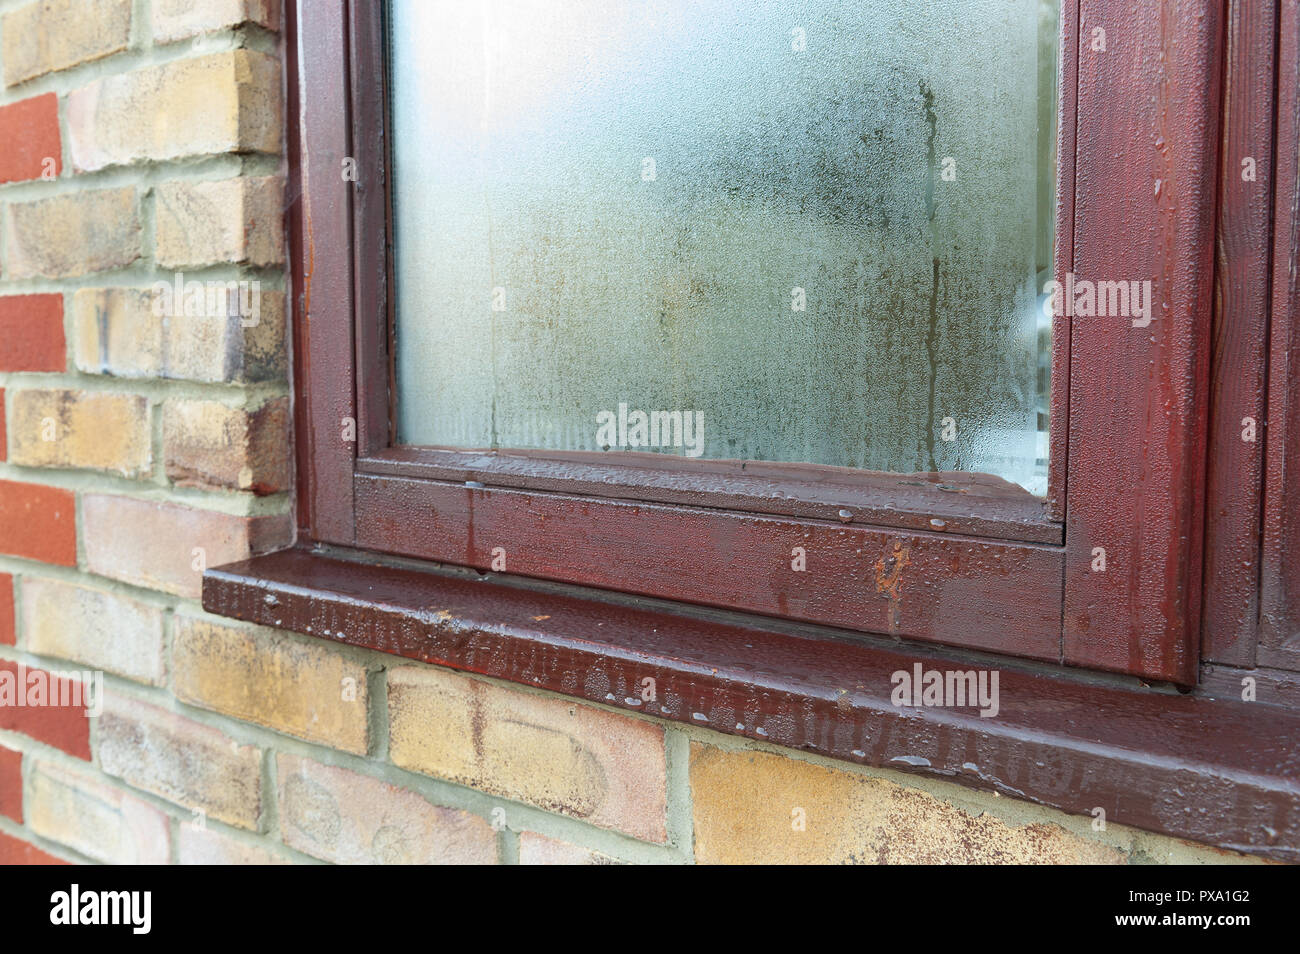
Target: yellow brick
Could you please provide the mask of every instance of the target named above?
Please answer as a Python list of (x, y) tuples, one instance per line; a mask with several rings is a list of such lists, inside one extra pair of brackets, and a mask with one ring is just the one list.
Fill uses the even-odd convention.
[(289, 406), (287, 397), (265, 403), (254, 411), (229, 407), (214, 401), (192, 400), (169, 401), (163, 410), (163, 455), (167, 476), (177, 485), (225, 488), (267, 494), (289, 489)]
[(589, 848), (546, 836), (533, 832), (526, 831), (519, 834), (519, 865), (599, 865), (618, 864), (617, 860), (607, 855)]
[(365, 669), (319, 641), (297, 638), (265, 628), (235, 628), (188, 617), (177, 617), (173, 648), (174, 692), (179, 700), (351, 753), (366, 754), (368, 743), (367, 709), (368, 699)]
[(600, 827), (618, 829), (644, 840), (661, 843), (666, 840), (666, 761), (663, 730), (659, 725), (563, 700), (514, 691), (433, 667), (400, 667), (389, 673), (390, 752), (394, 764), (582, 819)]
[(26, 649), (35, 654), (65, 659), (155, 685), (163, 683), (164, 612), (162, 608), (98, 588), (24, 575), (20, 582), (21, 596), (22, 630)]
[(127, 48), (130, 36), (132, 0), (39, 0), (6, 13), (0, 26), (3, 31), (4, 85), (10, 86), (41, 75), (98, 59)]
[(128, 266), (141, 256), (141, 231), (135, 189), (127, 187), (69, 194), (34, 201), (9, 203), (4, 211), (7, 260), (5, 266), (7, 279), (71, 277)]
[(64, 390), (21, 389), (11, 392), (8, 428), (11, 462), (22, 466), (101, 470), (129, 477), (148, 475), (152, 470), (149, 402), (143, 396)]
[(938, 864), (1059, 863), (1124, 864), (1126, 859), (1114, 847), (1087, 840), (1055, 824), (1013, 825), (987, 813), (977, 817), (933, 795), (880, 778), (820, 767), (803, 761), (755, 751), (728, 751), (695, 742), (691, 749), (690, 772), (697, 862), (729, 864)]
[(496, 864), (498, 855), (496, 834), (487, 820), (465, 811), (432, 804), (416, 793), (358, 773), (282, 753), (277, 758), (281, 837), (288, 846), (336, 864)]
[(93, 171), (116, 165), (236, 152), (279, 153), (281, 143), (280, 70), (277, 58), (255, 51), (236, 49), (105, 77), (69, 94), (66, 107), (69, 154), (75, 171)]
[(282, 214), (283, 180), (277, 177), (262, 177), (199, 182), (168, 182), (158, 187), (156, 207), (156, 258), (160, 266), (168, 268), (193, 268), (225, 263), (265, 266), (282, 264), (284, 260)]
[(154, 42), (168, 42), (249, 23), (254, 23), (267, 29), (278, 30), (279, 24), (280, 0), (204, 0), (200, 3), (190, 0), (152, 0), (151, 18)]
[(104, 372), (127, 377), (162, 377), (165, 321), (152, 313), (152, 292), (146, 288), (81, 288), (74, 293), (73, 308), (75, 361), (79, 370), (91, 373)]
[(24, 807), (27, 825), (37, 834), (68, 846), (92, 859), (113, 864), (167, 864), (171, 852), (168, 817), (144, 801), (107, 784), (87, 769), (78, 769), (52, 764), (38, 763), (30, 770)]
[(136, 788), (173, 802), (185, 808), (238, 827), (257, 829), (261, 811), (261, 752), (255, 745), (240, 745), (222, 731), (156, 707), (113, 693), (107, 693), (96, 730), (96, 750), (102, 770)]
[(235, 866), (258, 865), (287, 865), (291, 862), (277, 856), (260, 844), (245, 841), (212, 827), (203, 828), (189, 824), (178, 825), (177, 850), (177, 861), (183, 865), (212, 865)]
[(246, 324), (238, 316), (173, 314), (164, 318), (154, 314), (154, 288), (82, 288), (73, 297), (74, 359), (78, 370), (88, 373), (103, 373), (121, 377), (164, 377), (209, 382), (256, 382), (285, 379), (287, 365), (284, 326), (284, 292), (261, 290), (256, 324)]

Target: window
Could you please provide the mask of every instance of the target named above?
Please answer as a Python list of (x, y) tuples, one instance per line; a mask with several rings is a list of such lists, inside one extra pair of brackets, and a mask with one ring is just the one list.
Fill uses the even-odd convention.
[[(734, 2), (542, 5), (513, 0), (477, 5), (394, 2), (312, 15), (302, 26), (302, 339), (299, 343), (302, 524), (310, 541), (1191, 684), (1196, 681), (1200, 515), (1212, 213), (1201, 194), (1214, 169), (1215, 26), (1181, 15), (1174, 27), (1139, 18), (1117, 30), (1109, 4), (972, 3), (938, 17), (929, 4), (765, 4), (761, 16)], [(1165, 74), (1154, 90), (1132, 78), (1163, 56)], [(1170, 55), (1168, 29), (1187, 31)]]
[[(397, 443), (406, 445), (582, 451), (641, 449), (684, 456), (825, 465), (902, 473), (952, 471), (993, 473), (1040, 496), (1046, 493), (1049, 321), (1040, 294), (1050, 279), (1055, 198), (1057, 0), (965, 4), (959, 18), (930, 4), (679, 2), (464, 3), (391, 0), (389, 24)], [(969, 18), (983, 22), (987, 39), (971, 43)]]

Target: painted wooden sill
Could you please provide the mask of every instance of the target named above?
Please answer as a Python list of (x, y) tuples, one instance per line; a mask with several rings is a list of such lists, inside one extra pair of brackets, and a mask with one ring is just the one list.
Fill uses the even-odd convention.
[[(206, 571), (202, 605), (213, 613), (554, 691), (565, 695), (838, 759), (924, 774), (1086, 815), (1102, 807), (1107, 821), (1279, 859), (1300, 860), (1300, 715), (1275, 706), (1117, 685), (1074, 671), (951, 653), (755, 619), (743, 620), (608, 594), (453, 571), (380, 564), (365, 555), (290, 549)], [(999, 712), (984, 718), (976, 708), (894, 706), (895, 672), (913, 673), (917, 664), (929, 671), (997, 670)], [(642, 698), (647, 685), (655, 687), (653, 701)]]

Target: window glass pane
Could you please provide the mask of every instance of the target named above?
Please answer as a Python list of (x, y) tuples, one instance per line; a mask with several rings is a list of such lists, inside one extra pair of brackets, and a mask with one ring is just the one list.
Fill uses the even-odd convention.
[(398, 435), (400, 443), (464, 447), (655, 451), (690, 456), (802, 462), (898, 472), (962, 470), (998, 474), (1039, 494), (1046, 488), (1048, 326), (1037, 294), (1050, 277), (1054, 211), (1057, 3), (1040, 0), (481, 0), (390, 0)]

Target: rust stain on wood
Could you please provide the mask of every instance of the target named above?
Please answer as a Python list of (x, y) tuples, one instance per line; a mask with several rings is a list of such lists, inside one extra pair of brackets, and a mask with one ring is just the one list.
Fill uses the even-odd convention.
[(901, 542), (895, 541), (892, 555), (887, 557), (883, 556), (877, 559), (875, 566), (876, 570), (876, 585), (878, 594), (887, 592), (892, 600), (897, 601), (899, 597), (898, 587), (901, 583), (902, 570), (910, 564), (909, 548), (902, 546)]
[(899, 590), (903, 569), (910, 564), (910, 548), (903, 546), (901, 541), (895, 541), (892, 555), (879, 557), (875, 563), (876, 577), (876, 589), (878, 594), (887, 593), (890, 599), (889, 628), (891, 635), (897, 635), (901, 623), (900, 600)]

